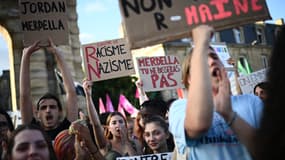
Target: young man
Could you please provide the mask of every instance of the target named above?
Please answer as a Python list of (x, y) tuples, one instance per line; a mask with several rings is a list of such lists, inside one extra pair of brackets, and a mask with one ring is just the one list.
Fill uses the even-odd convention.
[(195, 47), (191, 55), (187, 58), (183, 68), (183, 82), (187, 90), (187, 95), (186, 99), (178, 100), (171, 104), (169, 115), (170, 130), (174, 137), (177, 147), (179, 153), (182, 154), (186, 148), (190, 148), (187, 157), (192, 160), (201, 159), (206, 159), (217, 160), (224, 159), (231, 160), (252, 159), (248, 151), (252, 150), (252, 138), (255, 132), (255, 128), (258, 127), (260, 117), (263, 106), (259, 98), (253, 95), (231, 96), (230, 89), (230, 84), (224, 67), (218, 56), (210, 46), (210, 40), (214, 30), (211, 26), (202, 25), (193, 29), (192, 36)]
[(254, 87), (253, 91), (256, 96), (260, 97), (262, 101), (265, 101), (267, 98), (268, 82), (261, 82), (259, 83)]
[(36, 118), (33, 117), (33, 107), (31, 95), (30, 90), (30, 58), (33, 53), (40, 49), (39, 41), (28, 47), (23, 50), (20, 73), (20, 107), (22, 119), (23, 124), (33, 123), (38, 125), (42, 127), (48, 134), (53, 141), (59, 132), (69, 127), (70, 123), (77, 119), (78, 109), (77, 98), (75, 89), (71, 74), (68, 70), (67, 65), (64, 60), (63, 54), (53, 43), (51, 39), (49, 39), (49, 46), (47, 47), (47, 51), (53, 54), (56, 59), (57, 64), (63, 76), (63, 80), (66, 93), (66, 107), (65, 105), (66, 113), (66, 117), (61, 122), (61, 118), (63, 114), (63, 109), (58, 98), (52, 94), (48, 93), (41, 97), (38, 102), (36, 108), (37, 109)]

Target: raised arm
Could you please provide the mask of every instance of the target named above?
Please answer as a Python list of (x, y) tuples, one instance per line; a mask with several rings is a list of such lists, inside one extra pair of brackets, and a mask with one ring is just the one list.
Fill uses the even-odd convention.
[(57, 64), (57, 65), (59, 69), (62, 74), (63, 81), (64, 85), (64, 88), (66, 92), (66, 101), (65, 106), (67, 118), (70, 122), (72, 122), (78, 119), (78, 101), (74, 83), (72, 77), (72, 76), (66, 63), (64, 59), (64, 53), (60, 49), (56, 47), (51, 39), (49, 39), (49, 44), (48, 51), (52, 53), (55, 57)]
[(194, 28), (192, 32), (193, 40), (195, 46), (193, 50), (190, 65), (190, 74), (188, 78), (189, 84), (187, 99), (186, 115), (184, 124), (187, 135), (191, 138), (196, 138), (208, 130), (212, 123), (213, 111), (213, 103), (211, 85), (210, 72), (208, 66), (208, 56), (210, 40), (211, 36), (213, 32), (213, 28), (203, 25), (196, 28)]
[(104, 130), (101, 123), (99, 119), (99, 116), (95, 108), (94, 104), (92, 100), (92, 92), (91, 94), (92, 88), (92, 82), (90, 81), (84, 80), (83, 82), (83, 86), (86, 96), (87, 110), (90, 120), (91, 123), (93, 127), (93, 131), (95, 136), (95, 139), (97, 144), (100, 149), (104, 149), (107, 145), (107, 141), (104, 136)]
[(141, 80), (137, 80), (136, 82), (136, 86), (138, 90), (139, 96), (139, 104), (142, 105), (145, 101), (149, 100), (149, 99), (144, 90), (143, 89), (143, 82)]
[(24, 48), (22, 55), (20, 70), (20, 110), (23, 124), (27, 124), (31, 122), (33, 117), (33, 107), (31, 94), (30, 77), (30, 58), (33, 52), (34, 52), (40, 49), (40, 48), (38, 45), (40, 41), (36, 41), (30, 46), (26, 48)]

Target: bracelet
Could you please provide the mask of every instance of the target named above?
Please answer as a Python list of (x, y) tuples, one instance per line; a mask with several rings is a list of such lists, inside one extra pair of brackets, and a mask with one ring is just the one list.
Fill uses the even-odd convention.
[(229, 122), (227, 123), (230, 128), (231, 126), (236, 119), (237, 117), (237, 112), (234, 112), (234, 114)]

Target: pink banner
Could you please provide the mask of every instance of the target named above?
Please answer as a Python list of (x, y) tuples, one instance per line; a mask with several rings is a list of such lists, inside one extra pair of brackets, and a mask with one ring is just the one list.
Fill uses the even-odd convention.
[(121, 104), (121, 105), (129, 114), (134, 115), (132, 114), (137, 114), (138, 112), (138, 111), (128, 100), (125, 96), (121, 94), (119, 100), (119, 104)]
[(114, 112), (114, 108), (111, 100), (108, 93), (106, 95), (106, 111), (109, 112)]
[(137, 87), (135, 94), (135, 98), (139, 99), (140, 94), (139, 93), (138, 89)]
[(119, 112), (126, 118), (125, 112), (124, 109), (120, 103), (119, 102), (118, 108), (118, 112)]
[(101, 97), (99, 99), (99, 111), (100, 115), (101, 113), (105, 113), (106, 112), (104, 104)]

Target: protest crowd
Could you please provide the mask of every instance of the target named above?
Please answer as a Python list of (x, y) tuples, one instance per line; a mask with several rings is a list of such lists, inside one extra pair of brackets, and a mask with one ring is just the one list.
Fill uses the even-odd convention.
[[(230, 81), (225, 66), (211, 42), (217, 26), (209, 24), (202, 24), (197, 20), (190, 23), (200, 23), (194, 27), (187, 29), (187, 38), (191, 38), (193, 46), (181, 63), (176, 56), (147, 57), (137, 58), (140, 78), (134, 82), (137, 90), (139, 106), (132, 106), (124, 95), (119, 95), (120, 102), (124, 105), (124, 109), (128, 111), (127, 115), (119, 109), (106, 111), (100, 104), (96, 106), (92, 94), (98, 90), (93, 85), (95, 81), (110, 79), (134, 74), (134, 68), (127, 42), (122, 40), (115, 40), (91, 44), (83, 45), (86, 78), (82, 80), (82, 86), (85, 98), (86, 106), (80, 106), (77, 97), (76, 89), (72, 75), (68, 66), (64, 59), (64, 52), (56, 43), (55, 37), (46, 37), (45, 46), (40, 39), (26, 45), (22, 51), (19, 78), (19, 107), (22, 121), (21, 125), (15, 126), (9, 114), (4, 110), (0, 108), (0, 153), (3, 160), (22, 160), (30, 159), (53, 160), (250, 160), (283, 159), (284, 140), (284, 108), (284, 97), (282, 92), (285, 86), (284, 82), (282, 65), (285, 49), (285, 27), (281, 26), (275, 37), (275, 43), (271, 54), (269, 68), (265, 75), (267, 80), (257, 84), (251, 94), (232, 94)], [(34, 100), (32, 96), (30, 69), (31, 65), (31, 56), (41, 49), (45, 50), (55, 58), (56, 66), (61, 74), (65, 93), (64, 104), (55, 93), (43, 93), (39, 100)], [(180, 89), (183, 94), (168, 100), (148, 97), (148, 92), (166, 89)], [(202, 14), (201, 21), (205, 20), (205, 16), (210, 16), (214, 20), (224, 19), (228, 12), (218, 4), (218, 1), (213, 1), (212, 5), (218, 10), (218, 14)], [(132, 4), (127, 1), (122, 1), (122, 12), (129, 15), (131, 11), (127, 9)], [(155, 18), (159, 30), (167, 27), (157, 14)], [(186, 9), (188, 26), (192, 15), (197, 15), (190, 11), (196, 7), (190, 6)], [(236, 17), (245, 9), (239, 4), (232, 12)], [(252, 11), (261, 11), (261, 5), (252, 0)], [(24, 7), (24, 14), (28, 14), (28, 6), (36, 4), (25, 2)], [(60, 3), (61, 7), (59, 11), (65, 12), (64, 3)], [(112, 56), (116, 56), (112, 61), (103, 59)], [(50, 3), (51, 7), (55, 10), (56, 3)], [(109, 75), (110, 71), (120, 73), (115, 75)], [(204, 9), (211, 13), (211, 10), (204, 5)], [(44, 13), (49, 13), (50, 10), (39, 10)], [(132, 45), (138, 48), (138, 44), (144, 43), (136, 43)], [(171, 3), (167, 3), (167, 7), (171, 7)], [(30, 26), (25, 21), (25, 27)], [(231, 65), (236, 65), (235, 63), (227, 62)], [(85, 111), (78, 109), (85, 107)], [(235, 1), (235, 5), (241, 2)], [(41, 5), (49, 5), (47, 2)], [(197, 6), (201, 9), (202, 4)]]

